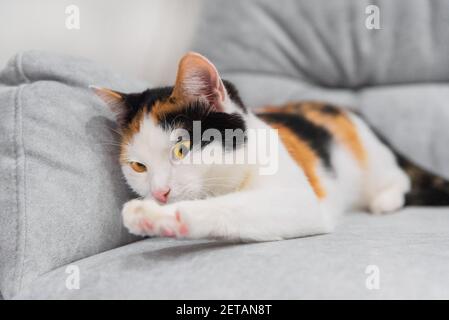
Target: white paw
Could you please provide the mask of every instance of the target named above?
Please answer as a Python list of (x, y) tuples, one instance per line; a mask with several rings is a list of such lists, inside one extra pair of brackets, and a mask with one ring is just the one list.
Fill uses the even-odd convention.
[(404, 206), (405, 199), (404, 192), (399, 188), (391, 187), (393, 188), (387, 188), (382, 191), (371, 201), (370, 206), (370, 211), (374, 214), (381, 214), (394, 212), (398, 210)]
[(152, 200), (136, 200), (138, 199), (129, 201), (125, 204), (122, 211), (123, 223), (128, 230), (135, 235), (146, 236), (185, 237), (188, 233), (188, 229), (186, 224), (182, 220), (180, 212), (170, 205), (166, 206), (162, 206)]

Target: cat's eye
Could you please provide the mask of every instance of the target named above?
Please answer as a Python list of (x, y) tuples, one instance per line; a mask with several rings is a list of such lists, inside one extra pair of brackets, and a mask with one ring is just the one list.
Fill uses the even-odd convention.
[(147, 171), (147, 167), (143, 164), (138, 162), (132, 161), (130, 162), (129, 163), (130, 167), (136, 172), (141, 173)]
[(189, 140), (185, 140), (177, 143), (175, 145), (172, 150), (172, 154), (175, 159), (180, 160), (184, 158), (188, 153), (190, 150), (191, 143)]

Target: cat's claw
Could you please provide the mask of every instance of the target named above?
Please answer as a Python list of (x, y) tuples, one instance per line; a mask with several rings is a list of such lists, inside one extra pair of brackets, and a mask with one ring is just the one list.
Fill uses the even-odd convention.
[(152, 200), (131, 200), (125, 204), (122, 211), (123, 221), (126, 228), (133, 234), (141, 236), (152, 236), (175, 237), (184, 237), (188, 235), (188, 227), (182, 220), (181, 213), (171, 206), (162, 206)]

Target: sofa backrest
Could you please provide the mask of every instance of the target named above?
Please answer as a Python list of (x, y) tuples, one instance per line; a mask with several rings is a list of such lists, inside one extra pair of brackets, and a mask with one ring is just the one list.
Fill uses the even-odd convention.
[[(449, 80), (449, 1), (445, 0), (423, 1), (419, 0), (378, 0), (374, 1), (346, 0), (333, 1), (323, 0), (291, 0), (273, 1), (267, 0), (243, 1), (207, 0), (200, 27), (196, 35), (196, 48), (209, 57), (225, 73), (237, 70), (262, 74), (271, 74), (302, 79), (321, 86), (356, 89), (367, 86), (411, 83)], [(379, 18), (379, 29), (371, 28), (376, 26), (375, 17)]]

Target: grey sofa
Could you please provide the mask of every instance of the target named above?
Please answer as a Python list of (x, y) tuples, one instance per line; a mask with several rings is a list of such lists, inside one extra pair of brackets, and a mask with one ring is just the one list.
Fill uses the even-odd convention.
[[(375, 216), (362, 212), (346, 214), (333, 234), (275, 242), (245, 244), (215, 241), (180, 241), (160, 238), (142, 239), (130, 236), (120, 223), (120, 208), (122, 203), (133, 196), (125, 185), (118, 166), (115, 129), (112, 117), (101, 102), (86, 88), (90, 84), (104, 85), (125, 91), (142, 90), (147, 84), (123, 77), (84, 59), (39, 52), (27, 52), (16, 55), (0, 74), (0, 208), (0, 291), (5, 299), (84, 299), (88, 298), (185, 299), (309, 299), (449, 298), (449, 208), (407, 208), (393, 215)], [(296, 1), (225, 1), (211, 0), (205, 5), (193, 47), (211, 59), (224, 77), (236, 83), (249, 107), (302, 99), (325, 100), (357, 110), (401, 152), (428, 169), (449, 178), (449, 101), (449, 1)], [(380, 29), (368, 29), (366, 7), (374, 3), (380, 10)]]

